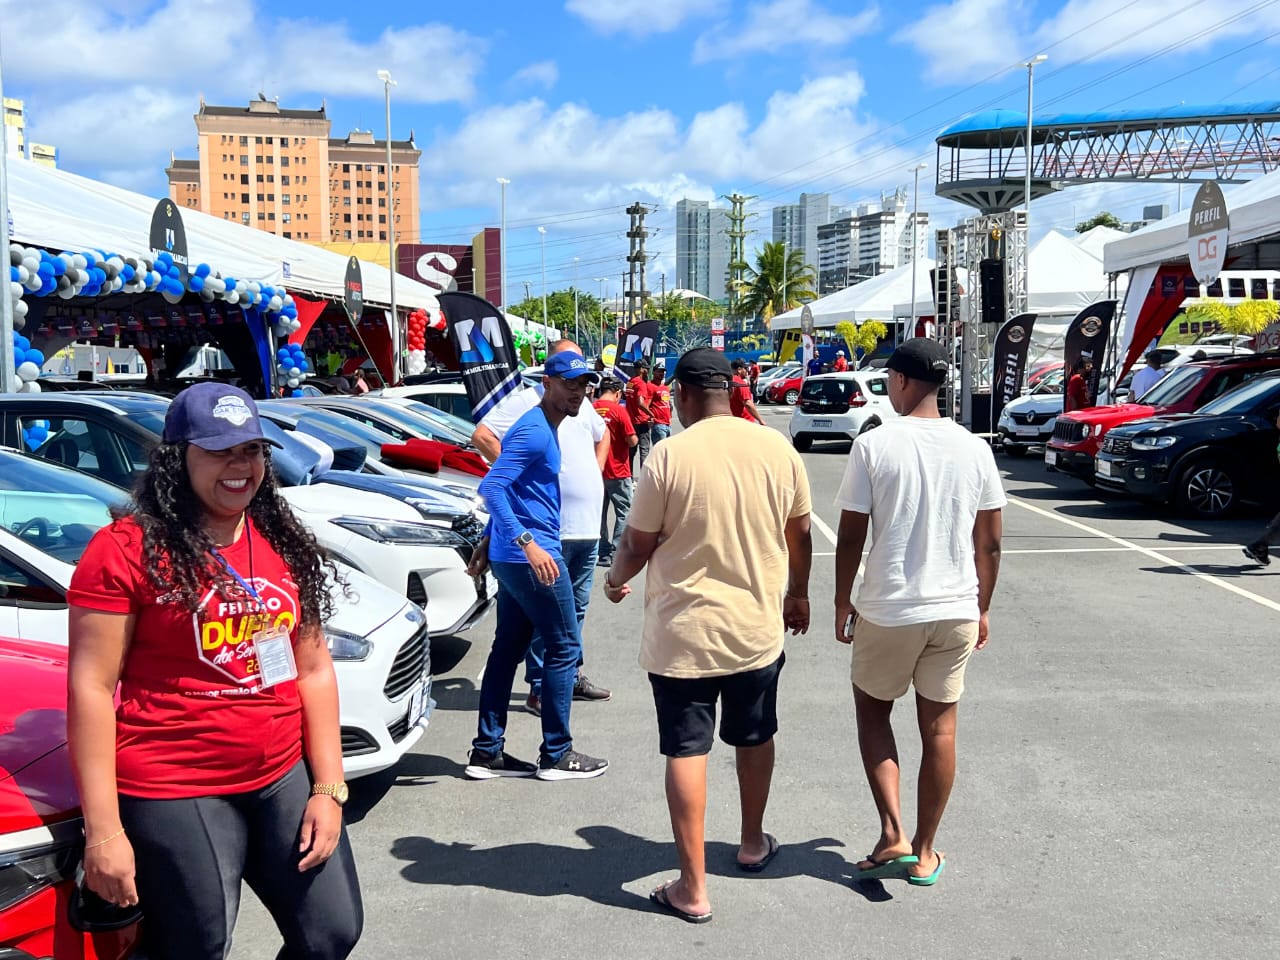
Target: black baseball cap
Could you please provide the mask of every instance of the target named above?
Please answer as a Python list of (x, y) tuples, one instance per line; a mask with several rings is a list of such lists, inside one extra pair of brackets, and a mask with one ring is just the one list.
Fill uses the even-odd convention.
[(605, 377), (599, 383), (596, 388), (597, 394), (605, 392), (622, 391), (624, 386), (616, 379), (611, 377)]
[(227, 450), (245, 443), (259, 441), (280, 446), (264, 436), (256, 403), (248, 393), (228, 384), (206, 382), (190, 386), (176, 396), (167, 410), (162, 438), (165, 443), (189, 443), (212, 452)]
[(945, 348), (938, 341), (921, 337), (906, 340), (896, 348), (886, 363), (887, 368), (901, 373), (911, 379), (934, 384), (940, 384), (945, 382), (950, 365)]
[(674, 379), (685, 385), (705, 389), (728, 389), (733, 378), (733, 372), (722, 352), (706, 347), (698, 347), (683, 354), (675, 365)]

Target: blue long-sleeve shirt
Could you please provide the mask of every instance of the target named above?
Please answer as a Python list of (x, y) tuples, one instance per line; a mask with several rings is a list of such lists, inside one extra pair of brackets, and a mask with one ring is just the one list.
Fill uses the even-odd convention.
[(561, 502), (559, 482), (561, 455), (556, 432), (551, 426), (539, 405), (524, 414), (504, 436), (501, 453), (479, 486), (479, 492), (485, 501), (491, 516), (489, 556), (491, 560), (502, 562), (528, 562), (523, 549), (513, 542), (525, 531), (532, 533), (537, 544), (555, 558), (560, 559), (560, 522)]

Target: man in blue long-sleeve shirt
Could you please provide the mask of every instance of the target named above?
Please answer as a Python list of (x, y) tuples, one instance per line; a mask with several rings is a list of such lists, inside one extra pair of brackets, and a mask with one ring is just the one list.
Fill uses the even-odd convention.
[[(496, 633), (481, 685), (478, 728), (465, 773), (475, 779), (534, 775), (543, 780), (585, 779), (602, 775), (609, 763), (575, 751), (568, 724), (580, 649), (577, 614), (569, 575), (561, 553), (559, 472), (561, 464), (557, 428), (566, 416), (576, 415), (585, 397), (587, 386), (599, 379), (580, 354), (567, 351), (551, 355), (546, 364), (542, 402), (520, 418), (504, 437), (501, 453), (479, 487), (491, 516), (489, 561), (499, 584)], [(538, 766), (517, 759), (505, 752), (505, 731), (513, 682), (519, 664), (523, 661), (536, 629), (545, 644), (541, 715), (543, 739)]]

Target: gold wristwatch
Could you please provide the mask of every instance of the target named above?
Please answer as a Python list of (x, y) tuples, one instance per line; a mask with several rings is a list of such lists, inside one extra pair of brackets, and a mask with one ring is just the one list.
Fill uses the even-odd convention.
[(339, 806), (343, 806), (347, 802), (349, 794), (348, 785), (344, 782), (335, 784), (313, 784), (311, 791), (312, 796), (321, 795), (331, 797)]

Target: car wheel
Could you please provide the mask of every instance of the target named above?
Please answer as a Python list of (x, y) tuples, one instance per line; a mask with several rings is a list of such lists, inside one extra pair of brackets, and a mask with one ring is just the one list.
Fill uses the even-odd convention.
[(795, 389), (791, 389), (786, 391), (783, 398), (785, 403), (789, 405), (794, 405), (798, 402), (799, 396), (799, 391)]
[(865, 423), (858, 432), (860, 436), (881, 425), (881, 422), (877, 419), (870, 419)]
[(811, 437), (801, 435), (793, 438), (792, 440), (794, 448), (799, 452), (806, 452), (810, 450), (813, 442)]
[(1219, 518), (1228, 515), (1235, 506), (1238, 498), (1238, 486), (1228, 467), (1214, 460), (1201, 460), (1190, 465), (1181, 472), (1175, 492), (1177, 504), (1183, 511), (1201, 518)]
[(1002, 452), (1007, 456), (1016, 458), (1024, 456), (1027, 450), (1026, 446), (1004, 442), (1001, 446)]

